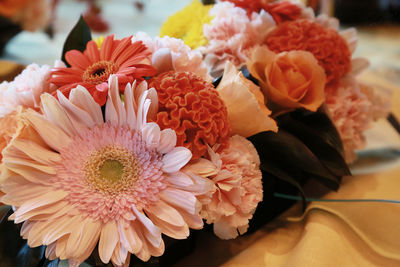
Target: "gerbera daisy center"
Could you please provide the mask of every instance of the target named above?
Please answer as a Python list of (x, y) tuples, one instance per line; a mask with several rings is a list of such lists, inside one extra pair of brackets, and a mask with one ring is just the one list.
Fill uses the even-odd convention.
[(107, 146), (92, 153), (84, 165), (84, 170), (86, 181), (95, 189), (110, 194), (117, 194), (125, 191), (133, 185), (139, 178), (142, 171), (134, 155), (124, 148), (116, 146)]
[(84, 72), (82, 78), (83, 81), (92, 83), (97, 84), (104, 82), (106, 82), (109, 76), (114, 73), (118, 70), (118, 66), (117, 66), (112, 62), (103, 60), (95, 63), (88, 67)]
[(123, 174), (124, 174), (124, 167), (122, 163), (117, 160), (106, 160), (99, 168), (100, 176), (103, 180), (107, 180), (113, 182), (115, 182), (121, 179)]

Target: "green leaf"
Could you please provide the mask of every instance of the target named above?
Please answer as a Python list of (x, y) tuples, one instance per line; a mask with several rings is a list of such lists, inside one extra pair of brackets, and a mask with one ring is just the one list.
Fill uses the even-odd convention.
[(283, 129), (291, 133), (301, 140), (332, 173), (333, 175), (341, 177), (347, 175), (351, 175), (349, 168), (345, 161), (341, 152), (343, 149), (339, 134), (327, 115), (321, 112), (311, 112), (303, 110), (298, 110), (278, 117), (277, 121), (280, 129)]
[(64, 44), (62, 55), (62, 59), (67, 66), (70, 66), (66, 60), (65, 55), (68, 51), (73, 50), (77, 50), (82, 52), (86, 49), (86, 45), (91, 39), (92, 41), (91, 33), (90, 29), (84, 20), (82, 16), (81, 16), (79, 20), (69, 34)]
[(322, 183), (333, 190), (337, 190), (339, 186), (340, 178), (332, 174), (319, 160), (305, 144), (298, 139), (298, 138), (282, 129), (280, 129), (278, 133), (270, 132), (263, 132), (255, 135), (248, 138), (255, 146), (262, 162), (268, 162), (273, 165), (288, 171), (298, 173), (305, 177), (310, 176), (317, 178)]
[(313, 112), (303, 109), (294, 110), (296, 111), (290, 113), (293, 118), (301, 122), (306, 126), (311, 129), (313, 129), (318, 136), (327, 143), (338, 150), (339, 152), (343, 153), (343, 147), (341, 139), (339, 134), (335, 126), (325, 112), (323, 112), (321, 108), (318, 112)]

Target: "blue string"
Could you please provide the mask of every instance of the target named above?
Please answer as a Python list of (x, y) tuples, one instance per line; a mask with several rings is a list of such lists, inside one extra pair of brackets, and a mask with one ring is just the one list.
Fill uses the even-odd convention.
[[(396, 200), (382, 199), (327, 199), (313, 198), (305, 197), (306, 201), (311, 202), (370, 202), (385, 203), (400, 204), (400, 201)], [(278, 193), (274, 193), (275, 197), (287, 199), (292, 200), (302, 200), (302, 198), (298, 196), (289, 195)]]

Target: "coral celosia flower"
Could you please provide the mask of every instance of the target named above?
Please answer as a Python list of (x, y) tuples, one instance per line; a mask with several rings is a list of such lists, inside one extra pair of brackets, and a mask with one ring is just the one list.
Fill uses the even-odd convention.
[(196, 48), (200, 46), (206, 45), (208, 41), (204, 36), (203, 31), (203, 25), (209, 23), (213, 18), (208, 14), (210, 9), (211, 9), (212, 5), (204, 5), (198, 0), (193, 0), (190, 5), (187, 6), (180, 11), (175, 14), (171, 16), (165, 21), (160, 30), (160, 37), (167, 36), (182, 39), (190, 48)]
[[(148, 85), (144, 81), (138, 86), (127, 84), (122, 102), (119, 91), (117, 77), (113, 75), (109, 81), (109, 95), (106, 105), (104, 118), (101, 109), (86, 89), (80, 86), (72, 90), (68, 99), (59, 91), (58, 100), (48, 94), (41, 95), (43, 115), (31, 110), (23, 114), (28, 123), (3, 152), (2, 178), (0, 186), (5, 195), (1, 201), (15, 207), (15, 212), (10, 218), (16, 223), (24, 222), (21, 233), (31, 247), (46, 245), (46, 257), (51, 258), (69, 259), (71, 266), (76, 266), (90, 256), (97, 243), (100, 258), (105, 264), (111, 260), (118, 267), (129, 261), (130, 252), (143, 260), (162, 255), (165, 249), (161, 233), (177, 239), (185, 239), (189, 234), (189, 227), (199, 229), (203, 224), (199, 214), (201, 206), (195, 195), (206, 193), (206, 179), (193, 175), (187, 176), (179, 170), (191, 159), (191, 152), (183, 147), (176, 147), (176, 135), (172, 129), (161, 130), (156, 123), (146, 123), (146, 115), (151, 104), (147, 96), (150, 91), (142, 89)], [(134, 97), (134, 91), (143, 92), (138, 98)]]
[(111, 74), (117, 74), (119, 81), (121, 90), (123, 91), (127, 83), (131, 83), (136, 79), (140, 80), (145, 76), (153, 76), (156, 70), (151, 66), (144, 63), (150, 53), (145, 46), (140, 42), (131, 43), (131, 37), (127, 37), (121, 40), (114, 40), (114, 35), (106, 36), (99, 49), (95, 41), (88, 41), (86, 49), (83, 53), (76, 50), (68, 51), (65, 56), (66, 60), (71, 66), (70, 68), (56, 68), (52, 71), (52, 75), (50, 82), (60, 87), (59, 89), (64, 95), (68, 97), (71, 90), (78, 85), (84, 86), (90, 93), (94, 97), (95, 101), (101, 105), (105, 104), (108, 89), (107, 84), (108, 79)]
[(215, 186), (210, 202), (203, 204), (202, 215), (207, 221), (207, 223), (214, 223), (214, 231), (217, 236), (223, 239), (230, 239), (238, 236), (238, 231), (241, 235), (246, 232), (248, 227), (249, 222), (258, 204), (263, 199), (262, 178), (262, 174), (259, 168), (260, 162), (257, 152), (252, 143), (243, 137), (236, 135), (231, 137), (229, 147), (217, 153), (218, 145), (212, 149), (208, 149), (210, 160), (202, 158), (187, 165), (182, 171), (197, 174), (211, 179)]
[(236, 67), (240, 67), (247, 60), (247, 51), (251, 48), (263, 42), (270, 31), (275, 28), (275, 23), (272, 17), (267, 12), (253, 13), (251, 17), (247, 16), (245, 10), (239, 8), (228, 2), (223, 2), (215, 5), (209, 12), (214, 18), (210, 25), (204, 25), (204, 34), (210, 42), (201, 50), (205, 55), (205, 60), (210, 70), (212, 76), (217, 77), (221, 75), (226, 62), (231, 61)]
[(177, 137), (177, 144), (190, 149), (193, 155), (193, 159), (197, 159), (206, 153), (207, 145), (213, 145), (218, 143), (224, 146), (228, 145), (231, 129), (228, 118), (226, 106), (212, 85), (194, 74), (189, 72), (178, 72), (170, 71), (162, 74), (153, 78), (149, 83), (150, 87), (154, 87), (157, 91), (159, 99), (159, 110), (156, 121), (162, 129), (169, 128), (175, 130)]
[(183, 40), (167, 36), (161, 37), (155, 37), (153, 40), (150, 36), (143, 32), (139, 32), (134, 36), (133, 41), (142, 41), (152, 53), (151, 58), (152, 64), (157, 70), (158, 74), (172, 70), (179, 71), (186, 71), (194, 73), (207, 81), (211, 81), (211, 78), (208, 74), (207, 66), (204, 64), (202, 54), (198, 51), (193, 50), (188, 46), (184, 44)]
[(316, 22), (310, 20), (302, 19), (298, 20), (282, 23), (268, 35), (265, 41), (269, 49), (277, 53), (285, 51), (300, 50), (308, 51), (312, 53), (324, 69), (327, 76), (327, 82), (336, 85), (344, 75), (350, 72), (351, 68), (351, 56), (349, 48), (346, 42), (339, 34), (336, 30), (325, 28)]
[(46, 65), (40, 66), (36, 64), (30, 64), (11, 82), (4, 82), (0, 84), (0, 117), (1, 117), (15, 110), (18, 106), (22, 106), (26, 108), (31, 108), (38, 109), (40, 106), (40, 95), (45, 92), (50, 92), (51, 88), (48, 80), (50, 76), (50, 67)]

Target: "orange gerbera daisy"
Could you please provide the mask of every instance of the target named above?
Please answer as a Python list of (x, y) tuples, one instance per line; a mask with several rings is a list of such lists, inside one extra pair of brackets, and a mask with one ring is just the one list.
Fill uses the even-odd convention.
[(84, 86), (91, 94), (97, 103), (104, 105), (106, 101), (108, 89), (107, 81), (111, 74), (116, 74), (118, 78), (120, 87), (123, 91), (127, 83), (132, 83), (135, 79), (141, 80), (146, 76), (152, 76), (156, 74), (156, 70), (150, 65), (146, 64), (146, 60), (151, 53), (141, 41), (132, 42), (131, 37), (127, 37), (121, 40), (114, 40), (114, 35), (106, 36), (99, 49), (95, 41), (88, 41), (86, 49), (83, 53), (77, 50), (68, 51), (65, 55), (66, 60), (71, 67), (54, 68), (51, 75), (50, 82), (59, 87), (58, 89), (68, 98), (70, 91), (78, 85)]

